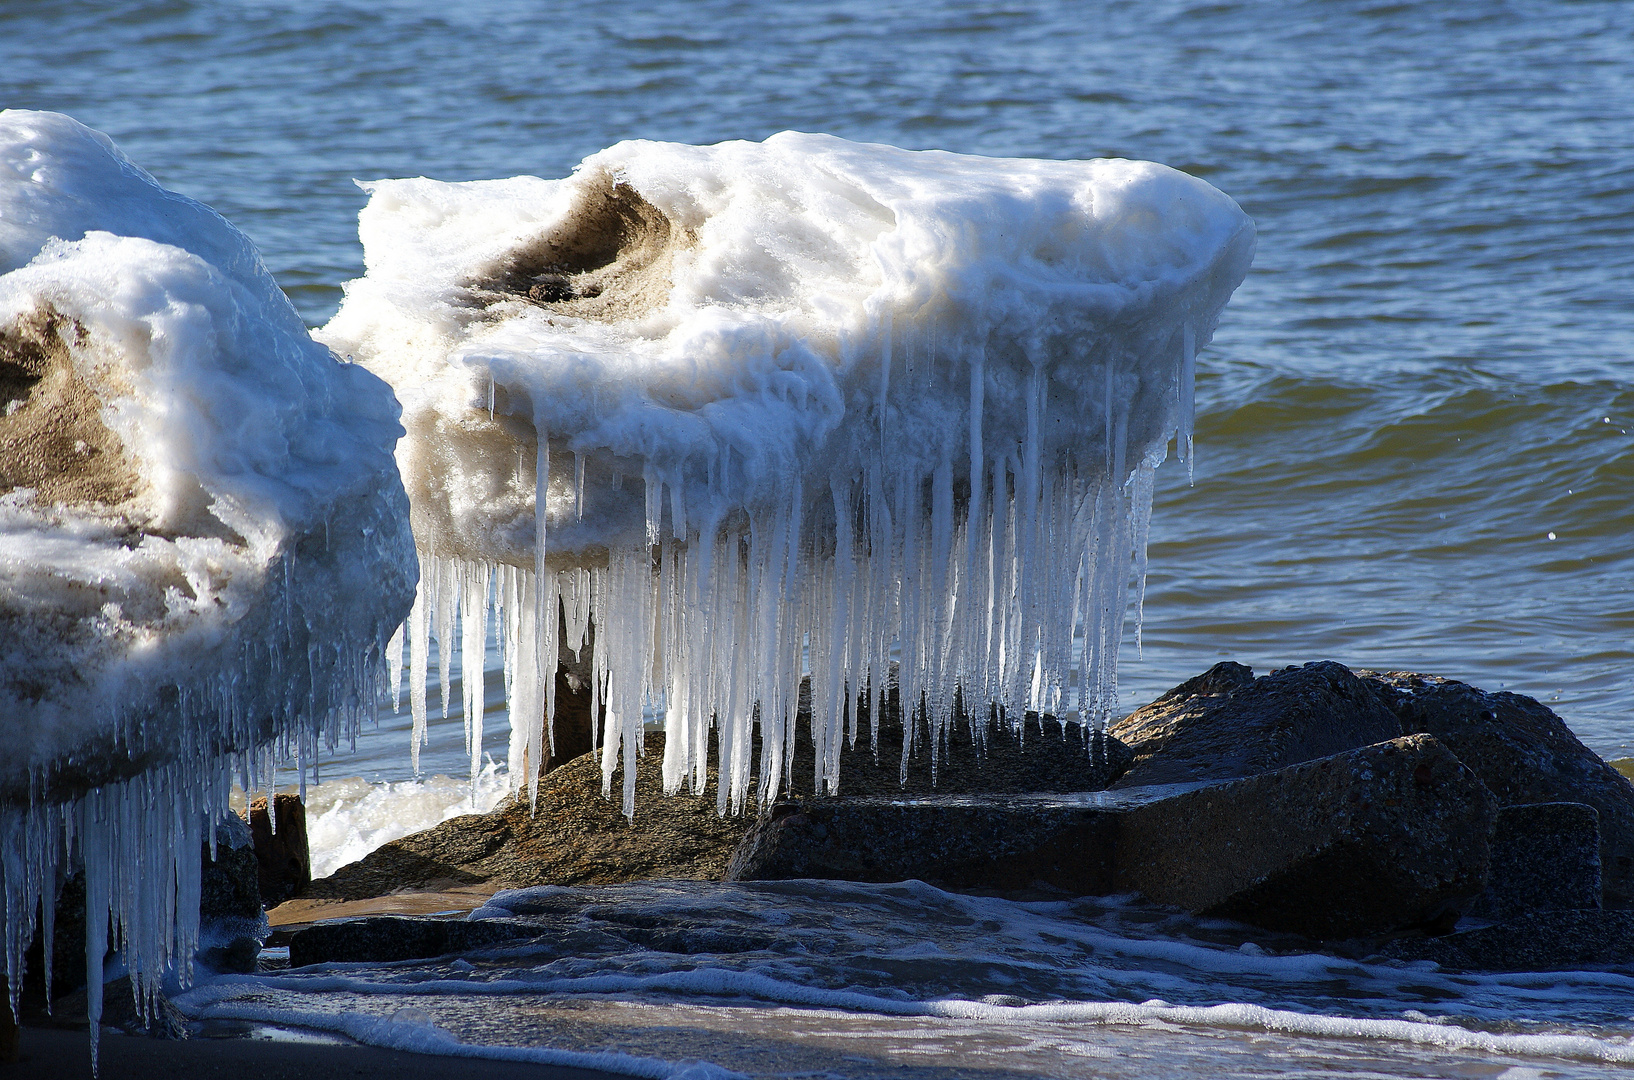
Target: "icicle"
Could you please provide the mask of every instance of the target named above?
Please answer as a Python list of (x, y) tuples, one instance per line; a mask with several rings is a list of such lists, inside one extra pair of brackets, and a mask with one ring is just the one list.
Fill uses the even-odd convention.
[(1188, 483), (1194, 482), (1195, 373), (1196, 353), (1196, 337), (1192, 323), (1187, 321), (1182, 328), (1182, 350), (1180, 371), (1178, 380), (1180, 421), (1177, 441), (1188, 471)]

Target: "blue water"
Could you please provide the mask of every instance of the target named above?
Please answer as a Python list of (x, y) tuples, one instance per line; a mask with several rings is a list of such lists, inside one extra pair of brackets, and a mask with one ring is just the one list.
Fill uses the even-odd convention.
[[(1259, 227), (1258, 260), (1200, 361), (1196, 482), (1174, 463), (1159, 471), (1143, 656), (1127, 650), (1121, 680), (1130, 708), (1222, 658), (1266, 668), (1315, 659), (1436, 673), (1541, 697), (1603, 756), (1634, 755), (1634, 558), (1634, 6), (1618, 0), (1383, 3), (1343, 0), (949, 3), (819, 0), (804, 3), (238, 0), (114, 4), (0, 0), (0, 105), (61, 110), (108, 133), (164, 184), (212, 204), (249, 234), (310, 324), (325, 322), (361, 266), (354, 178), (424, 175), (450, 180), (565, 172), (585, 155), (625, 137), (708, 142), (798, 128), (902, 145), (993, 155), (1153, 158), (1201, 176), (1235, 197)], [(1396, 1043), (1358, 1043), (1156, 1020), (1137, 1028), (914, 1024), (877, 1014), (680, 1005), (567, 996), (521, 1038), (672, 1056), (661, 1031), (707, 1029), (721, 1059), (747, 1062), (815, 1015), (829, 1025), (805, 1046), (889, 1045), (884, 1065), (847, 1067), (854, 1075), (899, 1074), (902, 1047), (925, 1046), (927, 1076), (977, 1054), (989, 1075), (1589, 1076), (1607, 1065)], [(1394, 991), (1358, 1012), (1342, 985), (1263, 990), (1265, 1002), (1340, 1016), (1433, 1013), (1477, 1030), (1570, 1031), (1611, 1046), (1629, 1037), (1622, 982), (1592, 978), (1594, 1010), (1537, 1006), (1520, 993), (1487, 1009), (1432, 1008)], [(406, 718), (394, 719), (326, 771), (388, 779), (405, 773)], [(503, 1038), (479, 1024), (487, 1005), (456, 995), (433, 1019), (472, 1041)], [(459, 718), (435, 727), (427, 771), (462, 771)], [(504, 757), (499, 684), (490, 677), (490, 750)], [(1262, 999), (1201, 981), (1188, 1001)]]

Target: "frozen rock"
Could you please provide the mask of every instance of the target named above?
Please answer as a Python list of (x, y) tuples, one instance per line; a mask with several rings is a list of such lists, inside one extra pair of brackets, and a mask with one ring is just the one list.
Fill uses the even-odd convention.
[(417, 568), (393, 454), (400, 410), (386, 384), (315, 343), (245, 237), (207, 207), (162, 188), (101, 135), (62, 115), (11, 110), (0, 113), (0, 716), (0, 871), (5, 897), (0, 933), (13, 989), (42, 896), (47, 906), (68, 850), (85, 869), (89, 1016), (97, 1018), (110, 919), (139, 993), (151, 997), (167, 964), (188, 964), (197, 943), (200, 875), (193, 857), (226, 807), (234, 770), (247, 785), (288, 754), (309, 762), (371, 712), (383, 647), (411, 601)]
[(431, 631), (480, 659), (491, 590), (506, 646), (513, 723), (510, 775), (531, 784), (548, 757), (559, 631), (573, 650), (595, 624), (594, 685), (607, 714), (598, 742), (605, 784), (623, 757), (625, 811), (634, 812), (634, 760), (644, 708), (660, 708), (667, 726), (665, 788), (702, 790), (709, 728), (721, 732), (721, 810), (741, 808), (749, 792), (753, 735), (787, 767), (800, 678), (811, 675), (820, 786), (835, 790), (855, 695), (883, 690), (892, 653), (900, 657), (902, 695), (941, 735), (957, 692), (979, 712), (996, 702), (1012, 724), (1030, 710), (1097, 728), (1111, 715), (1130, 579), (1142, 580), (1153, 471), (1171, 439), (1190, 452), (1193, 364), (1253, 257), (1254, 227), (1232, 200), (1202, 181), (1149, 162), (984, 159), (791, 133), (706, 147), (627, 141), (587, 158), (570, 177), (445, 184), (423, 178), (374, 182), (359, 224), (367, 268), (320, 337), (391, 382), (404, 403), (408, 436), (398, 447), (425, 575), (407, 636), (412, 685), (424, 687)]
[(1286, 668), (1255, 679), (1250, 668), (1231, 662), (1220, 663), (1111, 725), (1109, 733), (1130, 746), (1135, 762), (1117, 783), (1121, 787), (1241, 777), (1277, 769), (1398, 737), (1402, 733), (1400, 721), (1381, 703), (1373, 688), (1339, 663), (1327, 661)]
[(1557, 715), (1533, 698), (1507, 692), (1488, 692), (1464, 683), (1435, 676), (1400, 672), (1363, 672), (1357, 673), (1375, 688), (1400, 718), (1404, 731), (1432, 734), (1471, 768), (1504, 805), (1575, 801), (1593, 806), (1598, 813), (1604, 905), (1610, 909), (1634, 906), (1634, 783), (1582, 744)]

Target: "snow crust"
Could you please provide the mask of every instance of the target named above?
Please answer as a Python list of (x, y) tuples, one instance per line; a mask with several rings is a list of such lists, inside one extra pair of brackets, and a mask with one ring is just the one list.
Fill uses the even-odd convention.
[[(150, 993), (166, 963), (190, 960), (197, 919), (197, 852), (226, 808), (233, 771), (247, 784), (288, 753), (309, 762), (372, 708), (382, 646), (409, 606), (417, 570), (392, 448), (402, 429), (388, 386), (314, 342), (245, 236), (205, 206), (163, 189), (101, 135), (60, 114), (0, 111), (0, 422), (0, 874), (5, 882), (4, 943), (13, 995), (40, 896), (50, 897), (70, 860), (84, 863), (95, 937), (110, 913), (136, 983)], [(72, 419), (89, 437), (64, 445), (52, 428)], [(91, 941), (90, 965), (99, 971), (103, 942)]]
[[(398, 447), (425, 575), (408, 634), (413, 683), (423, 684), (432, 636), (480, 658), (490, 603), (504, 635), (513, 732), (510, 776), (536, 781), (560, 648), (577, 649), (595, 623), (594, 685), (607, 717), (600, 743), (605, 777), (636, 756), (644, 708), (664, 716), (667, 787), (702, 786), (709, 727), (720, 732), (723, 812), (749, 798), (755, 726), (762, 737), (758, 797), (769, 800), (787, 778), (799, 681), (811, 675), (818, 786), (837, 789), (840, 740), (857, 738), (855, 695), (883, 692), (895, 659), (904, 702), (918, 702), (932, 736), (953, 717), (955, 686), (973, 714), (1043, 709), (1098, 725), (1116, 704), (1116, 658), (1131, 577), (1142, 581), (1152, 476), (1172, 435), (1190, 453), (1193, 363), (1253, 257), (1254, 227), (1231, 199), (1198, 179), (1146, 162), (999, 160), (861, 144), (789, 131), (766, 140), (701, 147), (626, 141), (588, 158), (567, 178), (444, 183), (422, 178), (372, 182), (360, 223), (367, 270), (319, 338), (383, 376), (400, 395), (408, 436)], [(633, 768), (626, 768), (625, 811), (633, 813)]]

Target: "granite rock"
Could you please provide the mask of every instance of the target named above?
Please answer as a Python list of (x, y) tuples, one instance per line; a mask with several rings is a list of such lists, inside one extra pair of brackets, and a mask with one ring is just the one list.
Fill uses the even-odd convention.
[(1251, 776), (1395, 738), (1403, 733), (1400, 721), (1374, 690), (1341, 664), (1325, 661), (1287, 668), (1255, 679), (1250, 668), (1231, 662), (1220, 663), (1110, 726), (1109, 733), (1132, 750), (1133, 764), (1116, 783), (1117, 788)]
[(1508, 692), (1489, 692), (1452, 680), (1410, 672), (1358, 672), (1400, 719), (1404, 731), (1428, 733), (1443, 743), (1479, 776), (1502, 805), (1574, 801), (1594, 806), (1599, 817), (1603, 903), (1608, 909), (1634, 906), (1634, 783), (1583, 745), (1556, 714), (1532, 698)]
[(1451, 918), (1486, 885), (1495, 803), (1480, 782), (1434, 739), (1415, 735), (1258, 776), (1181, 790), (1166, 787), (1056, 796), (995, 795), (809, 800), (780, 804), (749, 833), (731, 861), (729, 881), (816, 877), (866, 881), (923, 880), (941, 887), (1015, 893), (1045, 888), (1083, 894), (1137, 891), (1160, 903), (1317, 938), (1347, 938)]
[(813, 878), (873, 882), (917, 879), (946, 889), (973, 889), (1013, 894), (1055, 889), (1080, 895), (1114, 892), (1113, 871), (1119, 812), (1139, 795), (1092, 798), (991, 794), (978, 796), (846, 797), (783, 802), (757, 823), (734, 854), (726, 876), (729, 881)]

